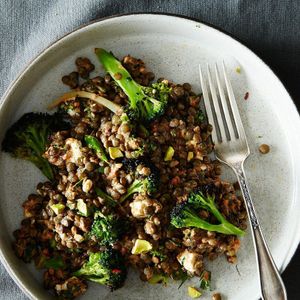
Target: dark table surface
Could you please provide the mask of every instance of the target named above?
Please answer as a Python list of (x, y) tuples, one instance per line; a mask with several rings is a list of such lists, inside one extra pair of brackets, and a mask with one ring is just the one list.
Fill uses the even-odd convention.
[[(263, 59), (274, 71), (282, 81), (291, 95), (299, 110), (300, 110), (300, 32), (300, 0), (228, 0), (224, 1), (218, 0), (203, 0), (199, 1), (193, 0), (171, 0), (167, 1), (161, 0), (134, 0), (130, 1), (118, 0), (113, 1), (109, 0), (102, 0), (93, 15), (90, 20), (82, 20), (83, 24), (93, 19), (103, 17), (115, 14), (135, 12), (152, 12), (171, 13), (191, 17), (200, 21), (207, 22), (224, 30), (240, 40)], [(298, 276), (300, 275), (300, 250), (299, 248), (294, 257), (283, 274), (283, 279), (286, 285), (289, 299), (294, 300), (300, 299), (300, 284)]]

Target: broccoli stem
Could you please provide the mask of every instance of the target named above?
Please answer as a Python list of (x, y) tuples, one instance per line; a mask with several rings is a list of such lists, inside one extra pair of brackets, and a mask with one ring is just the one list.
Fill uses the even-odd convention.
[(150, 134), (146, 127), (142, 124), (139, 124), (139, 129), (142, 134), (146, 137), (148, 137)]
[(145, 96), (142, 86), (135, 82), (128, 71), (124, 68), (120, 61), (119, 61), (110, 53), (105, 50), (100, 48), (96, 48), (95, 53), (107, 72), (109, 73), (122, 89), (131, 100), (131, 106), (136, 109), (136, 103), (144, 98)]
[(223, 216), (223, 220), (221, 224), (216, 225), (208, 222), (200, 218), (193, 212), (187, 209), (186, 208), (185, 215), (188, 216), (187, 220), (185, 223), (186, 227), (194, 227), (209, 231), (219, 232), (219, 233), (235, 235), (244, 235), (244, 231), (243, 231), (227, 221)]
[(53, 181), (54, 179), (54, 174), (53, 170), (51, 166), (47, 160), (41, 157), (37, 158), (38, 157), (33, 157), (26, 159), (28, 160), (34, 164), (35, 164), (50, 181)]
[(87, 277), (88, 280), (97, 282), (104, 285), (109, 277), (107, 273), (100, 267), (99, 267), (96, 269), (97, 275), (93, 276), (93, 272), (95, 272), (95, 265), (87, 263), (84, 267), (78, 270), (73, 273), (74, 276), (79, 276)]
[(104, 68), (112, 77), (128, 97), (128, 104), (125, 108), (128, 118), (136, 122), (150, 122), (164, 113), (171, 89), (167, 83), (156, 83), (149, 86), (142, 86), (133, 79), (128, 71), (123, 67), (121, 62), (110, 53), (103, 49), (97, 48), (96, 47), (95, 52), (99, 60), (103, 64)]
[(143, 186), (143, 182), (139, 180), (135, 180), (129, 187), (127, 190), (127, 193), (120, 198), (119, 203), (121, 203), (127, 199), (128, 197), (134, 193), (135, 193), (139, 192), (142, 186)]
[(98, 196), (105, 200), (109, 205), (113, 206), (113, 207), (117, 205), (117, 203), (111, 196), (107, 194), (98, 187), (97, 188), (96, 186), (95, 191), (97, 195)]
[(221, 213), (216, 206), (214, 199), (215, 198), (211, 196), (207, 196), (207, 199), (205, 199), (200, 195), (197, 196), (200, 198), (201, 198), (201, 202), (203, 203), (203, 207), (212, 213), (221, 224), (219, 225), (213, 225), (215, 226), (219, 226), (218, 228), (220, 227), (222, 231), (223, 229), (227, 232), (223, 232), (221, 233), (231, 232), (235, 232), (230, 234), (243, 235), (244, 235), (244, 231), (235, 226), (226, 220), (226, 219)]
[(107, 162), (108, 162), (108, 158), (102, 145), (98, 139), (90, 135), (85, 135), (84, 139), (89, 148), (93, 149), (97, 154), (102, 161)]
[(94, 276), (90, 275), (86, 275), (85, 277), (85, 274), (80, 274), (76, 276), (84, 276), (84, 278), (90, 281), (92, 281), (102, 285), (104, 285), (108, 282), (109, 278), (109, 276), (105, 274), (102, 275), (103, 277)]

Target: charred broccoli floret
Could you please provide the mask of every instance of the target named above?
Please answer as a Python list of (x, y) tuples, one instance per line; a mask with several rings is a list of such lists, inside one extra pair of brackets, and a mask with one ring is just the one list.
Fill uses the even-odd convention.
[(121, 218), (114, 214), (104, 215), (100, 212), (96, 212), (95, 214), (93, 223), (91, 229), (90, 235), (95, 237), (101, 244), (106, 245), (112, 244), (118, 240), (119, 240), (121, 236), (125, 233), (126, 229), (126, 222)]
[(54, 179), (55, 171), (55, 167), (51, 165), (43, 156), (49, 143), (49, 137), (52, 133), (61, 130), (69, 129), (69, 125), (63, 118), (62, 114), (56, 113), (52, 115), (45, 113), (26, 113), (8, 129), (2, 143), (2, 149), (17, 158), (28, 160), (37, 166), (48, 179), (52, 181)]
[[(198, 189), (193, 192), (191, 192), (188, 198), (185, 202), (178, 204), (174, 207), (171, 213), (171, 224), (177, 228), (188, 227), (193, 227), (200, 228), (205, 230), (219, 232), (219, 233), (235, 235), (243, 236), (245, 232), (232, 224), (228, 222), (218, 209), (215, 202), (215, 196), (208, 193), (206, 193), (206, 197), (201, 189)], [(212, 224), (204, 220), (199, 217), (196, 211), (200, 209), (204, 209), (208, 211), (213, 214), (220, 224)]]
[(61, 256), (55, 255), (54, 257), (48, 258), (42, 254), (36, 259), (36, 265), (38, 268), (55, 269), (53, 270), (63, 269), (66, 267), (65, 263)]
[(153, 84), (149, 87), (142, 86), (135, 81), (127, 70), (123, 66), (119, 60), (115, 58), (112, 54), (101, 48), (96, 48), (95, 52), (100, 62), (101, 62), (105, 69), (112, 77), (128, 97), (128, 104), (125, 111), (130, 120), (135, 121), (144, 121), (148, 122), (160, 116), (164, 113), (168, 100), (171, 89), (168, 85), (162, 82)]
[(93, 281), (106, 286), (110, 288), (111, 290), (115, 290), (121, 287), (126, 279), (127, 271), (124, 263), (124, 259), (118, 251), (117, 251), (110, 248), (102, 252), (91, 253), (88, 261), (82, 266), (83, 267), (72, 274), (75, 276), (81, 277), (87, 280)]
[[(132, 174), (135, 179), (134, 180), (131, 185), (127, 188), (127, 192), (121, 197), (119, 201), (122, 202), (128, 198), (131, 195), (135, 193), (142, 193), (146, 194), (151, 195), (156, 192), (159, 184), (159, 172), (157, 168), (152, 164), (145, 157), (134, 159), (123, 159), (123, 165), (126, 171), (127, 172)], [(150, 174), (145, 176), (146, 175), (140, 175), (137, 171), (137, 167), (140, 165), (150, 169)]]

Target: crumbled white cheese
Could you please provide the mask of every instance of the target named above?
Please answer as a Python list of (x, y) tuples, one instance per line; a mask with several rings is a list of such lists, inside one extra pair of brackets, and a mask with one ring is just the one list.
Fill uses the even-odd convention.
[(193, 274), (197, 272), (202, 266), (202, 259), (201, 255), (195, 252), (191, 252), (187, 250), (185, 250), (178, 255), (177, 254), (177, 259), (180, 264), (189, 272)]
[(136, 218), (145, 218), (147, 217), (147, 213), (146, 212), (149, 205), (148, 200), (146, 199), (144, 200), (136, 200), (131, 203), (130, 202), (131, 211), (132, 215)]
[(83, 157), (83, 154), (81, 150), (82, 145), (81, 141), (78, 140), (74, 138), (69, 138), (67, 139), (66, 140), (66, 144), (69, 148), (66, 153), (66, 160), (67, 162), (71, 162), (77, 164), (80, 162)]

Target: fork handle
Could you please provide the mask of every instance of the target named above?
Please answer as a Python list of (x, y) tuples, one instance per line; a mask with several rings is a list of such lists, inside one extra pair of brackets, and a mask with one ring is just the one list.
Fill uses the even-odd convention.
[(278, 270), (275, 264), (262, 232), (260, 226), (253, 204), (248, 187), (248, 185), (244, 170), (243, 163), (233, 166), (234, 171), (236, 174), (239, 182), (246, 206), (246, 209), (250, 220), (251, 228), (252, 235), (257, 262), (262, 298), (265, 300), (286, 300), (287, 298), (285, 287)]

